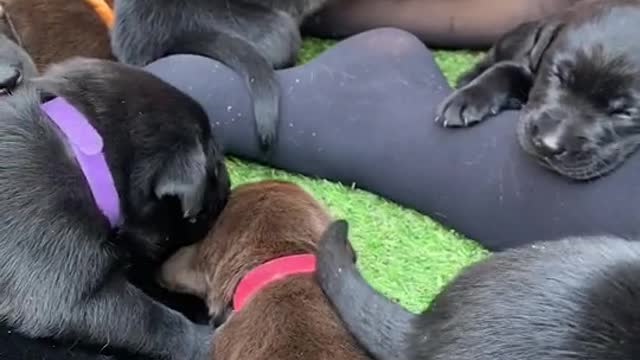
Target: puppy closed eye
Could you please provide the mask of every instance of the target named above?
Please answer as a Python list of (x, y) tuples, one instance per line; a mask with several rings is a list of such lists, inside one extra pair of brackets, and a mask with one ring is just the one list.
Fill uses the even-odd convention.
[(622, 119), (629, 119), (634, 118), (637, 114), (637, 109), (627, 106), (623, 101), (615, 100), (609, 104), (608, 110), (608, 114), (613, 117), (616, 117)]
[(610, 111), (610, 115), (613, 116), (624, 119), (630, 119), (634, 117), (635, 112), (629, 109), (618, 109)]

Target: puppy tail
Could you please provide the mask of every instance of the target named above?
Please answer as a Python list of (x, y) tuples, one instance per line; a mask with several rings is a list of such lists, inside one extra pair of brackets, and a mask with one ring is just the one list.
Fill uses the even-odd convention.
[(191, 54), (209, 57), (223, 63), (241, 75), (245, 80), (253, 98), (254, 116), (261, 150), (269, 150), (276, 139), (279, 113), (280, 89), (273, 67), (258, 51), (254, 46), (242, 38), (222, 32), (209, 33), (190, 33), (180, 38), (165, 56), (175, 54)]
[(331, 224), (324, 234), (318, 247), (316, 278), (320, 286), (349, 331), (369, 354), (377, 360), (400, 360), (407, 359), (407, 337), (411, 330), (411, 325), (415, 316), (397, 304), (391, 301), (370, 286), (361, 275), (355, 264), (355, 254), (349, 243), (348, 236), (348, 225), (346, 221), (340, 220)]

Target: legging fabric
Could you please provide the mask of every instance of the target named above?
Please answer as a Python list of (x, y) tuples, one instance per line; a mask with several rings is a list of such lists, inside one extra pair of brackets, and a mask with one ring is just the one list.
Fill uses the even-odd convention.
[(403, 31), (387, 28), (365, 32), (342, 41), (307, 64), (277, 72), (283, 93), (279, 139), (271, 158), (264, 161), (256, 142), (249, 94), (240, 78), (229, 69), (210, 59), (188, 55), (177, 55), (161, 59), (149, 65), (147, 69), (192, 96), (207, 110), (215, 133), (224, 145), (226, 153), (246, 159), (263, 162), (281, 169), (350, 184), (354, 183), (359, 187), (421, 212), (493, 250), (498, 250), (566, 236), (610, 234), (631, 238), (637, 237), (640, 230), (640, 159), (635, 155), (621, 168), (607, 177), (588, 183), (571, 182), (541, 167), (520, 149), (514, 132), (519, 112), (507, 112), (470, 129), (443, 129), (433, 122), (435, 107), (451, 90), (429, 51), (418, 38)]

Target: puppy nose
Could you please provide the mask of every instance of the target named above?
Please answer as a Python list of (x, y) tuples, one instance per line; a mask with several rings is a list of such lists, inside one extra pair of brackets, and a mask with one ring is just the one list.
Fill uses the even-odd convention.
[(20, 71), (16, 68), (12, 66), (0, 66), (0, 91), (9, 92), (13, 90), (21, 83), (22, 79), (22, 75)]
[(566, 152), (566, 148), (562, 144), (560, 140), (560, 135), (553, 133), (549, 134), (541, 135), (533, 135), (532, 142), (538, 152), (544, 156), (553, 157), (561, 155)]

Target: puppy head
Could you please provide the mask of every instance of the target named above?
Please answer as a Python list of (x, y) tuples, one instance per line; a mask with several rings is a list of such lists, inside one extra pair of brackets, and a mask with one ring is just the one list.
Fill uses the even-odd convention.
[(228, 202), (217, 222), (206, 238), (195, 247), (185, 248), (174, 255), (163, 265), (159, 275), (160, 283), (170, 289), (206, 297), (211, 314), (214, 318), (222, 315), (230, 304), (237, 284), (246, 273), (255, 267), (277, 257), (315, 251), (317, 243), (330, 221), (330, 217), (321, 205), (302, 189), (295, 184), (279, 181), (263, 181), (242, 185), (234, 189)]
[(6, 95), (11, 93), (26, 80), (31, 78), (37, 75), (37, 69), (32, 59), (27, 52), (18, 45), (19, 39), (17, 40), (9, 14), (5, 12), (4, 6), (0, 3), (0, 95)]
[(576, 180), (587, 180), (607, 174), (618, 167), (640, 145), (640, 45), (628, 40), (634, 36), (633, 31), (623, 24), (640, 21), (640, 11), (637, 6), (629, 6), (594, 14), (565, 26), (558, 32), (542, 58), (518, 130), (520, 143), (525, 150), (540, 160), (542, 164), (563, 175)]
[(144, 258), (160, 260), (180, 247), (204, 238), (226, 202), (230, 191), (230, 183), (222, 152), (212, 132), (206, 112), (197, 102), (174, 87), (142, 69), (110, 61), (84, 58), (73, 58), (49, 67), (43, 76), (32, 80), (44, 97), (63, 96), (88, 117), (101, 134), (105, 144), (104, 151), (119, 192), (124, 221), (119, 229), (123, 245)]

